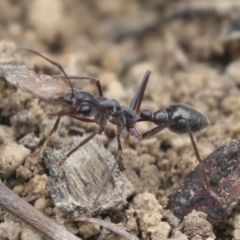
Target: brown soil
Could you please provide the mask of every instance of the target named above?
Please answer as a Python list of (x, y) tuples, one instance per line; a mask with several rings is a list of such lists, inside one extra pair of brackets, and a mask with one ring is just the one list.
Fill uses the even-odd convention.
[[(122, 105), (128, 106), (135, 91), (147, 70), (152, 71), (141, 109), (147, 108), (153, 111), (166, 107), (173, 103), (184, 103), (190, 105), (206, 115), (211, 122), (210, 126), (200, 132), (194, 134), (201, 157), (204, 158), (221, 145), (240, 137), (240, 95), (239, 91), (240, 81), (239, 73), (240, 64), (238, 60), (240, 51), (239, 28), (240, 4), (227, 1), (201, 1), (201, 6), (195, 1), (162, 1), (152, 0), (148, 1), (124, 0), (57, 1), (57, 0), (12, 1), (2, 0), (0, 4), (0, 39), (13, 42), (18, 46), (26, 47), (42, 53), (61, 64), (67, 73), (73, 75), (91, 75), (100, 79), (106, 97), (115, 99)], [(193, 211), (180, 223), (169, 211), (165, 211), (167, 196), (177, 190), (180, 184), (197, 164), (195, 156), (188, 134), (178, 135), (164, 129), (153, 138), (141, 141), (131, 138), (124, 148), (120, 168), (127, 180), (127, 200), (117, 208), (113, 209), (97, 217), (116, 223), (141, 239), (240, 239), (239, 212), (237, 207), (224, 221), (223, 225), (214, 228), (206, 219), (206, 214)], [(46, 185), (49, 174), (42, 162), (31, 157), (30, 153), (35, 152), (39, 147), (39, 143), (47, 137), (55, 121), (55, 117), (50, 117), (46, 114), (61, 109), (61, 103), (40, 102), (30, 94), (23, 92), (3, 80), (0, 84), (1, 93), (0, 98), (0, 125), (1, 155), (0, 159), (1, 179), (12, 190), (50, 218), (63, 225), (71, 232), (84, 239), (121, 239), (114, 234), (100, 228), (94, 224), (74, 222), (69, 223), (66, 217), (54, 204)], [(44, 239), (2, 209), (0, 215), (0, 239)], [(98, 128), (94, 124), (84, 123), (64, 116), (53, 141), (48, 142), (50, 147), (59, 148), (73, 136), (91, 132)], [(60, 74), (58, 69), (39, 57), (22, 52), (19, 53), (27, 66), (37, 71), (52, 75)], [(105, 135), (99, 136), (107, 149), (116, 155), (115, 126), (110, 124), (106, 128)], [(74, 87), (97, 95), (95, 84), (85, 81), (74, 81)], [(154, 126), (143, 122), (136, 127), (143, 133)], [(180, 14), (173, 14), (182, 9), (189, 10)], [(167, 16), (166, 22), (160, 20)]]

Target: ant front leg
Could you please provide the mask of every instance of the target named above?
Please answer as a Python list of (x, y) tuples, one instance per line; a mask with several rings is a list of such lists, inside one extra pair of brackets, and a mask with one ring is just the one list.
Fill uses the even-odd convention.
[(43, 144), (41, 148), (37, 153), (37, 156), (40, 157), (41, 157), (48, 143), (52, 136), (56, 131), (60, 122), (61, 115), (59, 115), (55, 123), (48, 136), (47, 139), (45, 139)]
[(100, 112), (102, 113), (96, 115), (95, 118), (95, 119), (86, 118), (74, 116), (70, 116), (78, 120), (85, 122), (89, 122), (96, 123), (99, 125), (99, 129), (96, 131), (95, 131), (82, 141), (74, 148), (70, 151), (67, 154), (59, 163), (59, 166), (61, 166), (67, 159), (69, 157), (82, 146), (92, 139), (94, 136), (103, 132), (106, 126), (107, 122), (107, 116), (104, 112)]
[(45, 139), (43, 144), (41, 148), (37, 154), (39, 156), (41, 156), (47, 145), (53, 134), (56, 132), (60, 122), (61, 117), (65, 115), (69, 115), (75, 113), (75, 111), (71, 109), (64, 109), (57, 113), (52, 113), (47, 115), (52, 116), (58, 116), (56, 121), (55, 121), (54, 125), (49, 134), (47, 138), (48, 139)]

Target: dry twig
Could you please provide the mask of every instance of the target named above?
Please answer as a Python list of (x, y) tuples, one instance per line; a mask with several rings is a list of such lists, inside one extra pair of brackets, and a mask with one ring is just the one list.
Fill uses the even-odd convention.
[(83, 217), (78, 218), (74, 219), (74, 221), (84, 221), (92, 223), (95, 223), (105, 228), (106, 228), (111, 231), (123, 237), (128, 240), (139, 240), (139, 238), (127, 232), (123, 229), (119, 227), (118, 228), (115, 224), (103, 221), (103, 220), (95, 218)]
[(22, 221), (27, 224), (38, 232), (40, 233), (48, 239), (55, 240), (82, 240), (75, 236), (62, 227), (58, 225), (53, 221), (44, 215), (22, 199), (12, 191), (9, 189), (0, 181), (0, 206), (10, 213), (18, 218)]

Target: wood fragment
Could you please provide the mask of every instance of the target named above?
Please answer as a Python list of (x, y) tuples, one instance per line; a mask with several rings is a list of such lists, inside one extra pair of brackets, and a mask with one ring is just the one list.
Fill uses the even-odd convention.
[(215, 226), (223, 223), (227, 216), (240, 201), (240, 177), (239, 179), (240, 171), (240, 140), (234, 140), (221, 146), (203, 160), (204, 167), (208, 174), (210, 186), (215, 195), (210, 195), (204, 185), (199, 165), (192, 171), (176, 192), (169, 196), (169, 200), (167, 208), (173, 212), (181, 221), (185, 216), (193, 210), (204, 212), (208, 215), (207, 220), (211, 222)]
[(115, 158), (109, 151), (105, 149), (101, 141), (96, 138), (90, 141), (80, 148), (67, 159), (61, 167), (58, 164), (74, 146), (80, 142), (82, 138), (78, 137), (74, 137), (59, 150), (47, 148), (44, 153), (43, 160), (49, 171), (51, 178), (47, 183), (47, 187), (50, 192), (56, 206), (63, 212), (67, 214), (72, 218), (78, 217), (82, 214), (90, 213), (98, 214), (106, 211), (114, 207), (123, 201), (123, 195), (125, 187), (125, 183), (122, 175), (118, 168), (115, 168), (113, 175), (93, 209), (93, 203), (102, 186), (103, 182), (112, 166), (115, 162)]
[(8, 62), (0, 62), (0, 77), (4, 77), (8, 82), (14, 85), (23, 91), (27, 92), (40, 99), (46, 101), (52, 101), (57, 100), (67, 94), (70, 88), (64, 82), (60, 80), (44, 74), (38, 74), (31, 70), (22, 63), (18, 61), (10, 61)]

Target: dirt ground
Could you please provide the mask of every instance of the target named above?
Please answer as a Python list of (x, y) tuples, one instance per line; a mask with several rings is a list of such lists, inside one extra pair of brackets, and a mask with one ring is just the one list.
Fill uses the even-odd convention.
[[(144, 97), (141, 108), (156, 111), (174, 103), (188, 104), (208, 117), (210, 124), (206, 129), (194, 134), (201, 157), (204, 158), (223, 144), (240, 137), (240, 73), (240, 63), (238, 59), (240, 55), (240, 1), (185, 1), (153, 0), (145, 1), (127, 0), (117, 1), (95, 0), (83, 1), (71, 0), (67, 1), (53, 0), (13, 1), (1, 0), (0, 5), (0, 39), (12, 42), (18, 46), (30, 48), (43, 54), (62, 65), (67, 73), (73, 75), (89, 75), (99, 78), (103, 87), (104, 97), (117, 100), (121, 105), (129, 106), (133, 96), (147, 69), (152, 72)], [(172, 216), (166, 209), (168, 195), (174, 193), (196, 165), (196, 159), (188, 134), (178, 135), (166, 129), (149, 139), (140, 141), (131, 137), (128, 144), (123, 140), (123, 152), (120, 166), (126, 186), (124, 201), (120, 205), (97, 216), (101, 219), (115, 223), (130, 233), (142, 239), (156, 240), (161, 239), (240, 239), (239, 205), (228, 215), (221, 225), (214, 226), (206, 220), (207, 214), (193, 211), (181, 222)], [(30, 155), (38, 150), (42, 142), (48, 135), (56, 119), (47, 115), (62, 108), (61, 102), (40, 102), (30, 94), (25, 93), (3, 80), (0, 83), (0, 141), (0, 167), (1, 179), (7, 186), (37, 209), (82, 239), (124, 239), (94, 224), (78, 222), (69, 222), (67, 216), (56, 207), (46, 185), (50, 173), (41, 160), (33, 160)], [(64, 116), (53, 141), (48, 142), (50, 147), (59, 149), (78, 135), (89, 134), (98, 128), (95, 124), (85, 123)], [(0, 239), (45, 239), (38, 234), (1, 209), (0, 214)], [(21, 58), (27, 66), (36, 71), (51, 75), (60, 74), (58, 69), (40, 57), (24, 52), (20, 52)], [(116, 127), (109, 123), (104, 134), (98, 137), (103, 141), (105, 147), (116, 156)], [(97, 95), (96, 86), (90, 81), (72, 81), (75, 88)], [(137, 124), (138, 131), (142, 133), (155, 126), (147, 123)]]

